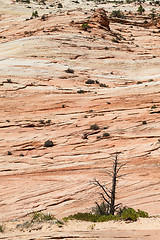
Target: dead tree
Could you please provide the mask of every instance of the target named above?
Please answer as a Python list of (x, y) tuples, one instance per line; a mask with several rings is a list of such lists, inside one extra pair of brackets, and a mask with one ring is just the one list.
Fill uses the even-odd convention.
[[(111, 189), (109, 189), (106, 185), (102, 184), (97, 180), (95, 179), (93, 182), (93, 184), (101, 188), (102, 192), (99, 193), (101, 196), (106, 206), (106, 213), (104, 214), (110, 214), (114, 215), (115, 211), (120, 207), (121, 203), (115, 204), (116, 194), (116, 190), (117, 182), (118, 178), (125, 176), (127, 174), (118, 175), (120, 174), (118, 174), (121, 168), (126, 165), (126, 163), (122, 164), (119, 164), (118, 161), (118, 153), (116, 153), (115, 158), (113, 162), (113, 170), (111, 171), (105, 170), (105, 172), (112, 180)], [(96, 202), (96, 204), (98, 208), (100, 213), (102, 214), (101, 206)]]

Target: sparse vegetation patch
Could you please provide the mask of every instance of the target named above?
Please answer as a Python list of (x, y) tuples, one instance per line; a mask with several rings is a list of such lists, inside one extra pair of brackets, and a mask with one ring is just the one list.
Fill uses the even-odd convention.
[(55, 217), (52, 215), (48, 213), (49, 214), (45, 214), (41, 212), (34, 212), (32, 215), (31, 223), (32, 222), (41, 222), (46, 221), (55, 220)]
[(148, 213), (140, 210), (136, 211), (132, 208), (125, 208), (123, 209), (115, 215), (110, 214), (106, 215), (95, 214), (90, 212), (89, 214), (88, 212), (82, 213), (80, 212), (73, 215), (68, 216), (65, 220), (72, 220), (74, 219), (83, 221), (100, 222), (106, 222), (112, 220), (116, 220), (116, 221), (120, 220), (129, 221), (137, 221), (137, 220), (139, 217), (148, 218)]

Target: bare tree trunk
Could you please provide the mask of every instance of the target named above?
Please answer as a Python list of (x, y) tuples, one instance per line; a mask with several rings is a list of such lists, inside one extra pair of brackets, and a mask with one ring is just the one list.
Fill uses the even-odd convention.
[[(113, 162), (113, 170), (111, 171), (105, 171), (112, 179), (111, 191), (107, 186), (101, 184), (98, 180), (95, 179), (93, 183), (97, 186), (99, 186), (103, 191), (103, 192), (99, 194), (102, 196), (103, 200), (105, 203), (107, 207), (105, 208), (107, 209), (106, 213), (114, 215), (115, 211), (119, 208), (121, 204), (115, 204), (116, 194), (116, 189), (117, 179), (127, 174), (119, 175), (118, 174), (119, 170), (125, 165), (126, 165), (126, 163), (122, 164), (119, 165), (118, 160), (118, 153), (116, 153), (115, 160)], [(99, 209), (100, 207), (101, 206), (96, 203), (98, 205)], [(100, 208), (100, 214), (102, 212)]]
[(114, 215), (115, 211), (115, 203), (116, 191), (117, 175), (117, 166), (118, 162), (117, 155), (116, 153), (115, 161), (113, 163), (113, 171), (112, 184), (111, 199), (110, 210), (110, 214)]

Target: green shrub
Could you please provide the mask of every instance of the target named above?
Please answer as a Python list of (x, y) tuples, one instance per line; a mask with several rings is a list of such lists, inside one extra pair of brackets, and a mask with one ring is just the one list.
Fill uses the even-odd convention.
[(151, 106), (151, 109), (154, 109), (158, 107), (154, 104), (154, 105)]
[(2, 225), (0, 225), (0, 232), (3, 233), (4, 231), (4, 229)]
[(91, 213), (85, 212), (87, 213), (83, 213), (79, 212), (73, 215), (71, 215), (64, 219), (73, 220), (73, 219), (85, 221), (97, 222), (97, 220), (99, 217), (100, 216)]
[(124, 220), (128, 220), (135, 221), (138, 219), (138, 213), (132, 208), (125, 208), (127, 209), (123, 209), (120, 215), (120, 218)]
[(139, 209), (138, 208), (137, 215), (138, 213), (138, 217), (147, 218), (149, 217), (148, 213)]
[(145, 9), (141, 6), (143, 5), (140, 5), (137, 11), (137, 13), (138, 11), (140, 15), (143, 15), (141, 14), (145, 12)]
[(13, 152), (9, 151), (8, 150), (7, 155), (12, 155), (12, 153)]
[(111, 135), (107, 132), (105, 133), (103, 133), (103, 138), (106, 138), (110, 136)]
[(99, 216), (98, 221), (99, 222), (104, 222), (112, 220), (120, 220), (120, 217), (118, 215), (114, 215), (108, 214), (110, 215), (105, 215)]
[(103, 83), (99, 83), (100, 88), (101, 87), (105, 87), (105, 88), (109, 86)]
[(96, 82), (93, 80), (89, 79), (84, 82), (87, 84), (94, 84)]
[(76, 91), (78, 92), (77, 93), (83, 94), (84, 92), (85, 94), (85, 91), (81, 89)]
[[(112, 214), (106, 215), (106, 214), (101, 215), (101, 214), (98, 210), (98, 209), (94, 208), (93, 211), (95, 213), (87, 213), (89, 212), (82, 213), (80, 212), (73, 215), (71, 215), (63, 219), (65, 221), (72, 220), (74, 219), (83, 221), (98, 222), (104, 222), (112, 220), (117, 220), (115, 221), (122, 220), (128, 221), (126, 220), (133, 221), (137, 221), (137, 220), (139, 217), (148, 218), (149, 216), (147, 212), (142, 211), (138, 209), (137, 213), (133, 208), (124, 208), (119, 211), (120, 212), (115, 215), (110, 215)], [(105, 209), (106, 207), (103, 202), (100, 206), (102, 207), (104, 207), (104, 213), (105, 213)], [(96, 209), (96, 211), (94, 210)], [(103, 206), (102, 205), (103, 203)]]
[(12, 83), (12, 80), (11, 79), (7, 79), (7, 83)]
[(79, 213), (72, 215), (68, 216), (70, 217), (65, 218), (65, 222), (67, 220), (72, 220), (74, 219), (84, 221), (99, 222), (105, 222), (111, 220), (118, 220), (121, 218), (117, 215), (118, 216), (110, 215), (98, 215), (86, 212), (84, 213), (79, 212)]
[(50, 140), (48, 140), (44, 142), (44, 147), (53, 147), (54, 145), (54, 143)]
[(122, 14), (124, 13), (119, 10), (115, 10), (111, 12), (113, 13), (110, 14), (110, 17), (123, 18), (125, 18), (124, 14)]
[(74, 70), (70, 68), (69, 68), (64, 71), (67, 73), (72, 73), (73, 75), (74, 71)]
[(85, 31), (86, 31), (91, 27), (87, 24), (89, 23), (84, 23), (81, 25), (81, 29)]
[(90, 126), (90, 129), (94, 130), (98, 130), (99, 128), (100, 127), (96, 124), (94, 124)]
[(38, 12), (37, 10), (33, 11), (32, 14), (31, 19), (39, 17)]

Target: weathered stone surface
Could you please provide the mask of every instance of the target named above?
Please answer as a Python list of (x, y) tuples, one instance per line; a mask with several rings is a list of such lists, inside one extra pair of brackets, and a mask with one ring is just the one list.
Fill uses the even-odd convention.
[(95, 24), (99, 24), (100, 27), (104, 27), (108, 29), (109, 30), (110, 30), (108, 16), (107, 18), (106, 12), (103, 8), (100, 8), (96, 9), (91, 19), (91, 22), (92, 20)]
[[(160, 213), (159, 155), (160, 143), (160, 124), (159, 119), (160, 103), (160, 57), (159, 34), (155, 32), (155, 25), (147, 29), (135, 25), (131, 29), (128, 25), (110, 22), (112, 33), (103, 29), (93, 28), (90, 32), (82, 31), (69, 23), (88, 20), (86, 18), (94, 13), (89, 9), (94, 5), (85, 5), (84, 9), (72, 9), (69, 13), (65, 4), (62, 12), (53, 9), (54, 14), (49, 14), (51, 10), (47, 10), (45, 6), (30, 4), (37, 7), (40, 17), (26, 21), (31, 16), (32, 10), (23, 4), (16, 3), (12, 5), (9, 1), (2, 1), (2, 14), (0, 24), (1, 29), (0, 48), (0, 106), (1, 111), (0, 120), (0, 178), (1, 182), (0, 215), (0, 220), (8, 220), (21, 217), (33, 211), (45, 210), (61, 217), (80, 211), (90, 210), (99, 196), (94, 186), (90, 183), (94, 178), (108, 182), (103, 170), (112, 166), (112, 156), (117, 151), (121, 152), (119, 158), (121, 162), (129, 162), (121, 173), (131, 173), (118, 183), (117, 200), (125, 205), (144, 210), (155, 215)], [(50, 138), (54, 143), (54, 148), (46, 148), (42, 145)], [(95, 123), (101, 128), (95, 133), (89, 127)], [(45, 13), (50, 15), (44, 22), (40, 16)], [(102, 137), (106, 130), (111, 135), (107, 138)], [(85, 84), (88, 79), (94, 80), (95, 84)], [(75, 73), (66, 73), (67, 68), (73, 69)], [(8, 151), (12, 151), (12, 155), (7, 155)], [(88, 139), (83, 138), (85, 132)], [(114, 9), (109, 4), (109, 10)]]

